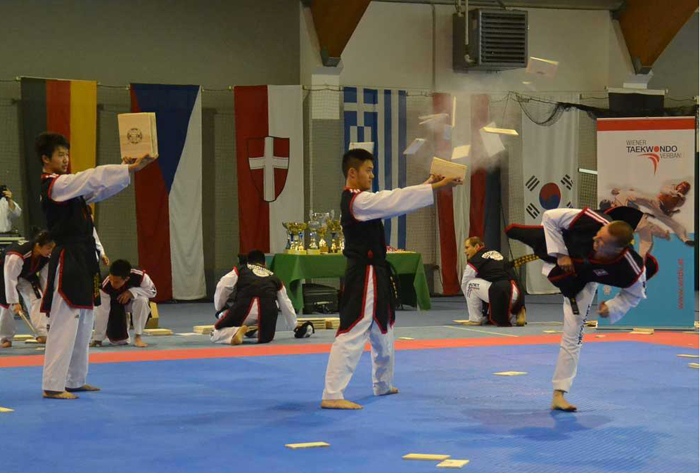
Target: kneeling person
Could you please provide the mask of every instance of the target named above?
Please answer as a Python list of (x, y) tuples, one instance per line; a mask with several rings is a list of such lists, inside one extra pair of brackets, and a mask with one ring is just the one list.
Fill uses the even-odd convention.
[[(465, 242), (465, 253), (467, 257), (467, 265), (464, 271), (461, 286), (467, 303), (469, 315), (469, 325), (482, 325), (488, 323), (499, 326), (525, 325), (526, 319), (523, 290), (517, 281), (514, 272), (499, 252), (488, 250), (479, 237), (470, 237)], [(484, 303), (488, 304), (488, 316), (484, 315), (482, 308)]]
[(260, 251), (254, 250), (247, 254), (247, 263), (239, 265), (221, 279), (217, 285), (214, 298), (215, 309), (220, 316), (211, 335), (212, 342), (217, 343), (236, 345), (240, 344), (250, 325), (258, 325), (257, 343), (268, 343), (274, 339), (278, 313), (278, 305), (282, 312), (287, 330), (293, 330), (297, 323), (296, 315), (285, 288), (280, 279), (265, 267), (265, 255)]
[(142, 341), (142, 334), (146, 324), (150, 308), (149, 299), (156, 297), (156, 288), (150, 277), (143, 271), (131, 267), (130, 263), (125, 260), (118, 260), (111, 263), (109, 276), (103, 281), (100, 291), (101, 305), (95, 308), (95, 330), (91, 346), (101, 345), (106, 336), (114, 344), (125, 345), (129, 343), (129, 329), (126, 314), (131, 313), (135, 334), (134, 346), (146, 348), (147, 344)]

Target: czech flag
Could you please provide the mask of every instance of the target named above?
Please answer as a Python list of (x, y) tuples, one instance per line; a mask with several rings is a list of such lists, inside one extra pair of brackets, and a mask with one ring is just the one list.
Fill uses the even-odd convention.
[(204, 271), (202, 216), (202, 121), (201, 88), (197, 86), (163, 85), (156, 84), (131, 84), (131, 112), (156, 112), (159, 155), (158, 160), (135, 175), (135, 187), (139, 259), (139, 265), (151, 276), (158, 290), (157, 302), (173, 299), (190, 300), (204, 298), (206, 294)]

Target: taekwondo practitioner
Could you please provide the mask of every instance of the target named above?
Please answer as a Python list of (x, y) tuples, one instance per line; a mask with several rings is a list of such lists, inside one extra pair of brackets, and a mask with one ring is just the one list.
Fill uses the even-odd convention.
[(0, 262), (0, 321), (0, 341), (2, 348), (8, 348), (12, 346), (12, 341), (15, 334), (15, 327), (14, 314), (25, 315), (21, 306), (19, 297), (21, 296), (29, 313), (31, 324), (35, 331), (36, 340), (40, 343), (46, 343), (47, 335), (47, 318), (40, 310), (42, 291), (47, 279), (49, 258), (55, 245), (47, 231), (41, 231), (34, 239), (22, 244), (16, 243), (7, 248)]
[[(515, 274), (511, 266), (498, 251), (488, 250), (479, 237), (470, 237), (465, 242), (465, 253), (467, 257), (467, 264), (464, 271), (461, 283), (461, 287), (467, 303), (469, 316), (469, 321), (466, 325), (482, 325), (488, 323), (498, 326), (509, 327), (515, 325), (523, 327), (526, 323), (526, 311), (524, 303), (524, 293), (516, 278)], [(483, 310), (484, 303), (488, 304), (488, 315), (484, 315)]]
[[(652, 214), (645, 212), (639, 221), (635, 231), (639, 239), (639, 248), (638, 252), (643, 259), (653, 248), (654, 238), (661, 238), (666, 240), (670, 240), (670, 231), (664, 229), (655, 223)], [(611, 199), (604, 199), (599, 204), (599, 209), (606, 212), (610, 209), (622, 206), (634, 208), (640, 210), (638, 206), (634, 204), (626, 191), (622, 191), (615, 189)]]
[(264, 253), (258, 250), (254, 250), (247, 254), (246, 264), (240, 264), (222, 278), (217, 285), (214, 297), (214, 304), (218, 319), (210, 336), (212, 343), (240, 345), (250, 326), (257, 325), (257, 343), (269, 343), (274, 339), (278, 315), (278, 306), (282, 313), (284, 324), (287, 330), (294, 330), (297, 323), (296, 314), (282, 282), (266, 266)]
[(675, 185), (668, 185), (663, 187), (657, 196), (648, 195), (636, 189), (613, 189), (611, 193), (614, 196), (623, 193), (627, 202), (633, 204), (645, 212), (650, 214), (657, 220), (671, 229), (680, 240), (688, 246), (694, 246), (694, 241), (689, 238), (687, 230), (682, 223), (676, 220), (673, 216), (681, 211), (679, 208), (686, 202), (686, 196), (691, 188), (690, 183), (683, 181)]
[(109, 338), (110, 342), (117, 345), (126, 345), (130, 342), (128, 321), (126, 313), (130, 313), (135, 332), (134, 345), (141, 348), (149, 346), (141, 339), (150, 311), (150, 300), (156, 296), (156, 288), (152, 280), (144, 271), (133, 268), (127, 260), (116, 260), (111, 264), (108, 277), (104, 280), (100, 289), (101, 304), (95, 308), (95, 330), (90, 347), (101, 346), (105, 337)]
[(56, 244), (49, 263), (48, 278), (40, 309), (49, 316), (51, 326), (45, 352), (42, 386), (44, 397), (58, 399), (76, 399), (75, 391), (96, 391), (100, 389), (87, 384), (89, 342), (94, 323), (93, 308), (99, 304), (99, 286), (100, 280), (97, 249), (93, 232), (94, 227), (88, 204), (106, 199), (116, 194), (128, 186), (130, 182), (130, 173), (139, 171), (156, 158), (147, 155), (136, 158), (125, 157), (123, 164), (101, 166), (74, 174), (68, 174), (69, 154), (69, 143), (65, 137), (57, 133), (43, 132), (36, 139), (36, 151), (43, 165), (41, 196), (41, 206), (47, 221), (49, 231)]
[[(543, 213), (542, 226), (527, 226), (511, 225), (506, 230), (507, 235), (528, 245), (545, 262), (543, 272), (553, 284), (560, 289), (564, 297), (564, 322), (562, 339), (553, 379), (553, 391), (552, 410), (575, 411), (577, 407), (565, 401), (564, 394), (569, 391), (576, 373), (583, 337), (584, 326), (599, 283), (621, 288), (617, 296), (600, 304), (599, 315), (615, 323), (646, 297), (646, 281), (658, 271), (657, 261), (648, 253), (645, 261), (632, 248), (633, 229), (637, 226), (642, 213), (627, 207), (617, 207), (606, 214), (588, 209), (553, 209)], [(626, 220), (612, 220), (622, 217)]]
[(344, 254), (348, 260), (345, 276), (345, 285), (340, 304), (340, 324), (329, 358), (321, 407), (329, 409), (362, 409), (360, 405), (344, 399), (343, 393), (353, 374), (368, 338), (372, 348), (373, 391), (375, 395), (397, 394), (398, 390), (392, 385), (394, 366), (393, 327), (395, 319), (396, 295), (390, 274), (390, 268), (386, 260), (386, 245), (384, 227), (381, 219), (394, 217), (434, 204), (433, 191), (442, 188), (450, 188), (462, 183), (460, 179), (431, 176), (424, 184), (389, 191), (371, 192), (374, 166), (373, 154), (361, 149), (350, 149), (343, 157), (342, 168), (347, 182), (341, 196), (341, 222), (345, 238)]

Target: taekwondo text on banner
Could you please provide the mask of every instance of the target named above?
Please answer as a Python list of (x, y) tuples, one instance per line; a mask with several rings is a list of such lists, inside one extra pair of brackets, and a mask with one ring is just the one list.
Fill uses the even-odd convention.
[(135, 182), (139, 258), (139, 265), (150, 275), (158, 289), (156, 301), (175, 299), (190, 300), (202, 298), (206, 295), (204, 272), (202, 210), (202, 122), (201, 91), (199, 86), (190, 86), (147, 84), (131, 84), (131, 112), (156, 112), (157, 133), (159, 140), (159, 157), (157, 161), (134, 176)]
[[(403, 153), (407, 146), (406, 129), (406, 91), (398, 90), (366, 89), (347, 86), (344, 90), (344, 149), (348, 150), (352, 142), (375, 142), (374, 149), (375, 163), (373, 191), (387, 190), (406, 186), (406, 162)], [(387, 244), (396, 248), (406, 249), (406, 215), (385, 220), (384, 224)]]
[[(660, 265), (658, 274), (646, 284), (647, 298), (615, 325), (621, 326), (692, 327), (694, 320), (694, 292), (693, 285), (694, 263), (693, 232), (695, 215), (694, 196), (695, 124), (695, 117), (664, 117), (660, 118), (633, 118), (599, 119), (597, 123), (598, 199), (601, 208), (624, 205), (637, 208), (645, 214), (635, 230), (635, 247), (643, 258), (652, 253)], [(598, 296), (605, 300), (615, 295), (616, 289), (603, 285)], [(604, 325), (608, 323), (605, 318), (600, 323)]]

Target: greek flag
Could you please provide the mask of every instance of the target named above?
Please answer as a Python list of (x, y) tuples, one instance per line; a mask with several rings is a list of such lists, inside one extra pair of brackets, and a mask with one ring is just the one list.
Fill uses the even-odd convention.
[[(374, 174), (373, 191), (389, 190), (406, 186), (406, 164), (403, 152), (407, 147), (406, 128), (406, 91), (400, 90), (356, 88), (357, 87), (344, 87), (344, 136), (345, 150), (348, 150), (351, 142), (374, 142), (375, 169)], [(406, 215), (384, 220), (385, 231), (387, 244), (396, 248), (405, 249), (406, 245)]]

